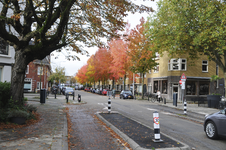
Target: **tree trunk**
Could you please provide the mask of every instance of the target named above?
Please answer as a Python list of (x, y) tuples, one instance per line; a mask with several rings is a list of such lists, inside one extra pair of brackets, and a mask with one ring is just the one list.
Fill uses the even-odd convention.
[(115, 87), (115, 80), (113, 76), (112, 87), (112, 91)]
[(124, 75), (124, 81), (123, 86), (123, 90), (126, 90), (125, 87), (126, 82), (125, 84), (126, 81), (126, 75)]
[(27, 67), (26, 56), (23, 55), (21, 51), (16, 51), (15, 54), (15, 62), (12, 68), (11, 86), (11, 95), (14, 102), (14, 104), (18, 105), (22, 105), (23, 99), (24, 82), (25, 76), (25, 72)]
[(144, 73), (142, 73), (142, 99), (144, 99), (144, 89), (143, 87), (144, 83)]

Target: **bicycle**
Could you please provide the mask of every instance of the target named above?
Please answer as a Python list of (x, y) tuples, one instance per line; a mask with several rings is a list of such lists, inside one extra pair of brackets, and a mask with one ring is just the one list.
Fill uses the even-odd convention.
[(163, 99), (164, 98), (160, 97), (160, 100), (157, 95), (152, 95), (150, 98), (153, 103), (156, 101), (159, 101), (160, 104), (161, 100), (163, 103)]

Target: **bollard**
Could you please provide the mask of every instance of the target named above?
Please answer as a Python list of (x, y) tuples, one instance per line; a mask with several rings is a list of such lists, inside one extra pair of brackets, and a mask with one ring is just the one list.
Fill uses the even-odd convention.
[(56, 98), (56, 91), (54, 91), (55, 95), (55, 100)]
[(159, 118), (159, 114), (156, 110), (154, 113), (153, 111), (153, 115), (154, 129), (154, 138), (156, 138), (152, 140), (155, 142), (163, 142), (163, 140), (161, 140), (160, 135), (160, 129)]
[(74, 95), (76, 94), (73, 94), (73, 101), (74, 99)]
[(164, 104), (166, 104), (166, 98), (162, 98), (164, 99)]
[(66, 102), (68, 103), (69, 96), (70, 95), (66, 94), (66, 99), (67, 101)]
[(108, 113), (112, 112), (111, 111), (111, 99), (109, 97), (108, 102)]
[(82, 95), (78, 94), (78, 102), (81, 102), (81, 96)]
[(184, 114), (187, 115), (187, 103), (185, 98), (184, 105)]

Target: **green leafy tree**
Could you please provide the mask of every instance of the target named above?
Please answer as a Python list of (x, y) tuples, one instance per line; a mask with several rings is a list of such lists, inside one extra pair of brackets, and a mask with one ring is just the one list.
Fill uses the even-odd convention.
[[(12, 71), (11, 89), (12, 99), (16, 102), (21, 103), (23, 96), (23, 88), (26, 68), (29, 62), (33, 61), (35, 59), (41, 60), (55, 50), (61, 51), (61, 48), (68, 47), (67, 49), (70, 53), (66, 58), (71, 59), (80, 59), (75, 55), (70, 55), (71, 52), (87, 54), (87, 52), (83, 49), (84, 45), (88, 46), (101, 45), (100, 39), (104, 37), (109, 38), (117, 36), (117, 30), (122, 30), (125, 24), (123, 18), (130, 12), (137, 12), (152, 11), (152, 9), (148, 7), (136, 5), (129, 0), (116, 1), (114, 0), (107, 0), (105, 1), (99, 0), (27, 0), (0, 0), (0, 37), (15, 48), (15, 62)], [(33, 39), (34, 44), (30, 44)]]
[[(147, 34), (152, 42), (153, 41), (153, 49), (161, 53), (167, 51), (169, 54), (171, 56), (179, 54), (188, 54), (191, 61), (195, 61), (195, 59), (204, 54), (208, 56), (209, 60), (214, 61), (221, 69), (224, 73), (224, 79), (226, 79), (226, 37), (226, 16), (223, 14), (226, 14), (226, 1), (214, 0), (160, 0), (158, 4), (158, 10), (156, 14), (150, 17), (149, 21), (146, 25)], [(225, 81), (226, 86), (226, 80)]]
[(144, 81), (144, 77), (145, 73), (149, 72), (149, 70), (153, 69), (157, 64), (155, 61), (155, 53), (148, 48), (152, 47), (152, 43), (149, 39), (148, 41), (147, 38), (145, 35), (144, 28), (145, 19), (143, 18), (140, 19), (140, 24), (135, 27), (137, 28), (132, 29), (128, 37), (129, 43), (128, 55), (131, 62), (131, 65), (130, 70), (134, 73), (141, 73), (142, 75), (142, 100), (144, 97), (144, 93), (143, 89)]
[(54, 81), (54, 79), (56, 83), (59, 84), (59, 82), (64, 83), (66, 80), (65, 72), (65, 68), (63, 67), (56, 67), (55, 70), (55, 72), (51, 74), (48, 78), (48, 82), (49, 80), (52, 84)]

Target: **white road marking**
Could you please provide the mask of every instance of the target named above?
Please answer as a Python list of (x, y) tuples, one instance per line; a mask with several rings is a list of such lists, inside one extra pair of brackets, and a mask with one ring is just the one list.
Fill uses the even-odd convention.
[(197, 112), (204, 115), (207, 115), (208, 113), (201, 112)]
[(172, 113), (166, 112), (160, 112), (167, 115), (172, 115)]
[(146, 108), (149, 110), (156, 111), (158, 110), (156, 109)]

